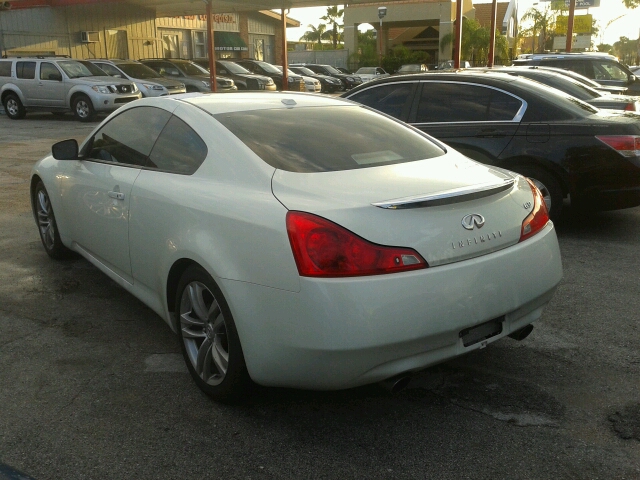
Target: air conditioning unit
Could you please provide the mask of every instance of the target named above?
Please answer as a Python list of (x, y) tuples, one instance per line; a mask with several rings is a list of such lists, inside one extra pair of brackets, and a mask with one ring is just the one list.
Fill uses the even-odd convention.
[(81, 34), (81, 41), (84, 43), (98, 43), (100, 40), (99, 32), (97, 31), (82, 31)]

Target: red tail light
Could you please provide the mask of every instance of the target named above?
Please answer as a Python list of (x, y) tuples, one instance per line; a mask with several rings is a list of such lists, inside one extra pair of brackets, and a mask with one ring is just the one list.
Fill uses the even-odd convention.
[(526, 179), (530, 186), (534, 197), (534, 203), (532, 211), (523, 221), (521, 229), (521, 236), (519, 242), (521, 242), (533, 236), (545, 227), (549, 221), (549, 217), (545, 202), (539, 189), (528, 179)]
[(597, 139), (609, 146), (625, 157), (631, 157), (640, 156), (640, 136), (628, 135), (619, 135), (617, 136), (596, 136)]
[(633, 103), (628, 103), (625, 108), (625, 111), (637, 111), (638, 109), (637, 102), (631, 102)]
[(413, 249), (397, 247), (380, 246), (367, 241), (342, 227), (321, 217), (307, 213), (292, 211), (287, 213), (286, 221), (288, 234), (294, 257), (301, 276), (318, 277), (342, 277), (386, 274), (419, 269), (428, 267), (426, 261)]

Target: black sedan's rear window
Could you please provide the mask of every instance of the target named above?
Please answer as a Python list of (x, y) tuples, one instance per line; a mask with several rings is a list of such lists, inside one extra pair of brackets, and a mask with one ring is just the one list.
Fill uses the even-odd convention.
[(214, 117), (219, 121), (268, 164), (282, 170), (305, 173), (347, 170), (402, 163), (437, 157), (445, 153), (441, 148), (421, 134), (397, 122), (362, 107), (348, 105), (331, 107), (298, 107), (283, 109), (260, 110), (218, 114)]

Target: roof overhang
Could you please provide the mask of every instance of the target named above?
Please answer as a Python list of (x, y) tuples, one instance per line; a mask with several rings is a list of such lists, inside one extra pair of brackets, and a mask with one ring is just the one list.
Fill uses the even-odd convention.
[[(210, 0), (213, 13), (229, 13), (249, 11), (274, 10), (335, 5), (337, 1), (325, 0)], [(157, 17), (192, 15), (206, 14), (206, 2), (202, 0), (179, 1), (169, 0), (120, 0), (123, 2), (154, 10)], [(106, 3), (114, 0), (9, 0), (9, 3), (17, 8), (29, 6), (59, 6), (83, 4)], [(351, 5), (365, 3), (372, 3), (371, 0), (354, 0), (347, 2)], [(402, 0), (385, 0), (385, 5), (404, 1)]]

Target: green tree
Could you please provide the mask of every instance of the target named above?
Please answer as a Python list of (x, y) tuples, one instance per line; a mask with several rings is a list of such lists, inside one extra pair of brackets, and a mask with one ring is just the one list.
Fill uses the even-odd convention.
[(640, 0), (623, 0), (623, 2), (627, 8), (632, 9), (639, 7), (640, 7)]
[[(487, 63), (490, 38), (490, 28), (481, 27), (477, 20), (471, 19), (463, 18), (461, 45), (461, 59), (468, 60), (473, 65), (483, 65)], [(494, 55), (506, 63), (508, 60), (508, 42), (505, 36), (498, 31), (496, 31)], [(454, 42), (454, 33), (449, 33), (442, 38), (440, 46), (442, 51)]]
[(424, 51), (413, 51), (404, 46), (398, 45), (391, 50), (382, 60), (382, 67), (388, 72), (392, 73), (398, 70), (401, 65), (412, 63), (428, 63), (431, 59), (430, 55)]
[(539, 10), (535, 8), (529, 9), (522, 17), (522, 22), (532, 24), (525, 30), (531, 33), (534, 42), (533, 53), (546, 49), (548, 41), (553, 41), (556, 19), (558, 14), (562, 10), (555, 10), (547, 6), (544, 10)]
[(326, 24), (320, 24), (316, 27), (310, 23), (308, 26), (309, 30), (303, 34), (300, 40), (311, 42), (316, 42), (322, 48), (322, 40), (329, 40), (330, 36), (329, 32), (326, 31)]
[(375, 30), (371, 29), (364, 32), (358, 31), (358, 50), (349, 56), (349, 67), (351, 71), (356, 71), (359, 67), (370, 66), (378, 66), (378, 61), (377, 46), (375, 34)]
[(331, 39), (333, 44), (333, 48), (336, 49), (338, 43), (341, 39), (342, 35), (339, 29), (342, 29), (343, 27), (339, 22), (341, 21), (344, 13), (344, 9), (340, 9), (336, 6), (327, 7), (327, 14), (320, 18), (326, 22), (333, 27), (330, 32)]

